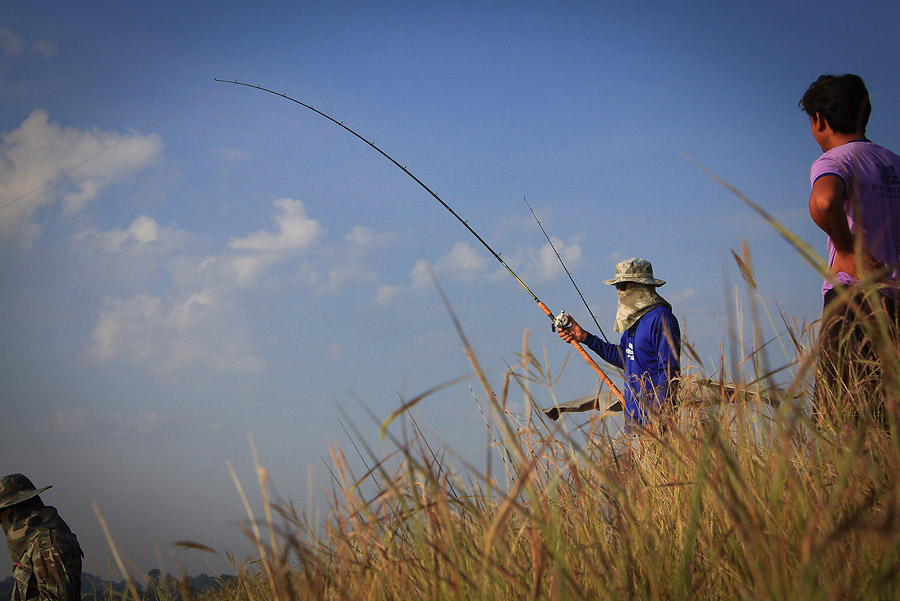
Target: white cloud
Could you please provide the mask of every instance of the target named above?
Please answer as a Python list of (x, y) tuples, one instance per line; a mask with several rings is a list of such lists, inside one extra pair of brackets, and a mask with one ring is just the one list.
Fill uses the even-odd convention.
[(264, 267), (272, 264), (277, 261), (277, 257), (270, 255), (243, 255), (233, 257), (229, 259), (229, 264), (233, 275), (237, 283), (242, 286), (252, 283), (256, 276)]
[(449, 281), (460, 282), (473, 282), (478, 275), (485, 272), (490, 264), (487, 257), (479, 253), (467, 242), (457, 242), (451, 250), (429, 266), (429, 262), (423, 259), (417, 260), (409, 272), (409, 286), (400, 286), (382, 285), (377, 289), (374, 301), (378, 306), (386, 306), (406, 290), (419, 290), (433, 288), (432, 271), (439, 282)]
[(460, 242), (455, 244), (451, 251), (439, 259), (437, 263), (437, 271), (442, 274), (450, 273), (459, 279), (469, 280), (476, 274), (485, 270), (488, 263), (484, 253), (478, 252), (467, 242)]
[(410, 272), (411, 288), (423, 288), (432, 284), (432, 279), (428, 264), (425, 260), (417, 260)]
[[(265, 294), (282, 288), (284, 284), (269, 280), (264, 287), (247, 288), (265, 267), (292, 256), (293, 252), (314, 242), (322, 231), (317, 221), (307, 218), (302, 202), (285, 199), (275, 202), (277, 229), (234, 238), (218, 252), (203, 255), (193, 246), (204, 239), (170, 226), (164, 227), (149, 215), (139, 215), (127, 227), (101, 231), (90, 229), (72, 237), (73, 249), (84, 254), (84, 259), (103, 266), (103, 274), (126, 274), (137, 271), (138, 276), (119, 286), (120, 296), (108, 296), (99, 312), (93, 330), (88, 354), (100, 363), (115, 361), (140, 362), (163, 374), (199, 366), (214, 371), (259, 372), (264, 363), (250, 351), (254, 345), (247, 328), (241, 326), (240, 311), (246, 295)], [(358, 242), (373, 243), (381, 238), (374, 232), (357, 232), (352, 238)], [(332, 283), (348, 278), (337, 268), (330, 273)], [(167, 272), (168, 278), (157, 277), (161, 270)], [(119, 285), (123, 279), (109, 275)], [(153, 292), (147, 287), (152, 280)], [(317, 284), (310, 281), (309, 290)]]
[[(25, 52), (27, 44), (24, 40), (12, 31), (7, 28), (0, 28), (0, 50), (7, 56), (16, 56), (21, 55)], [(55, 43), (48, 39), (33, 42), (32, 48), (37, 54), (46, 59), (53, 58), (56, 54), (57, 49)]]
[(50, 40), (39, 40), (33, 44), (34, 50), (43, 57), (47, 59), (53, 58), (57, 52), (57, 48), (54, 42)]
[(178, 329), (182, 330), (198, 322), (213, 304), (213, 300), (210, 294), (203, 292), (191, 294), (185, 301), (179, 303), (175, 303), (169, 312), (166, 322), (174, 326)]
[(147, 243), (156, 241), (159, 236), (159, 224), (152, 218), (143, 215), (135, 219), (128, 231), (139, 243)]
[(273, 219), (276, 225), (276, 231), (261, 230), (242, 237), (229, 238), (228, 247), (240, 253), (226, 258), (239, 285), (247, 285), (254, 281), (261, 270), (295, 253), (306, 250), (319, 240), (324, 233), (324, 229), (317, 220), (308, 217), (303, 201), (285, 198), (276, 200), (273, 204), (280, 211)]
[(282, 213), (273, 218), (277, 227), (277, 231), (273, 232), (261, 230), (241, 238), (230, 238), (228, 245), (233, 249), (253, 251), (298, 251), (307, 249), (318, 240), (324, 231), (319, 222), (308, 217), (303, 202), (298, 200), (284, 198), (277, 200), (273, 203)]
[[(554, 237), (552, 248), (549, 243), (542, 246), (534, 259), (534, 264), (530, 278), (537, 282), (546, 282), (566, 273), (556, 254), (558, 252), (564, 264), (570, 271), (579, 265), (582, 254), (580, 242), (584, 235), (577, 235), (572, 237), (568, 243)], [(555, 246), (556, 252), (552, 250)]]
[(81, 130), (50, 121), (46, 111), (36, 109), (17, 129), (3, 134), (0, 146), (0, 236), (19, 231), (40, 207), (60, 200), (64, 213), (70, 214), (81, 210), (113, 182), (120, 181), (149, 166), (161, 154), (162, 142), (157, 135), (123, 134), (93, 130)]
[(101, 417), (91, 416), (86, 409), (75, 409), (69, 411), (57, 410), (53, 412), (53, 420), (52, 427), (53, 431), (60, 434), (77, 435), (89, 432), (104, 434), (114, 433), (120, 435), (151, 434), (162, 426), (162, 418), (155, 412), (144, 412), (131, 414), (119, 412), (105, 414)]
[(117, 230), (112, 230), (104, 232), (98, 232), (95, 230), (89, 230), (81, 233), (74, 238), (76, 241), (86, 241), (91, 240), (108, 252), (119, 252), (126, 243), (131, 237), (129, 231)]
[[(510, 274), (501, 266), (490, 272), (491, 265), (495, 265), (488, 253), (482, 251), (467, 242), (459, 242), (446, 254), (438, 259), (434, 264), (434, 272), (440, 281), (451, 281), (472, 282), (483, 275), (493, 282), (503, 282)], [(516, 254), (504, 257), (504, 261), (526, 281), (533, 282), (549, 281), (565, 273), (555, 253), (548, 243), (539, 248), (521, 248)], [(555, 239), (554, 244), (568, 267), (573, 268), (578, 265), (582, 256), (582, 251), (579, 243), (584, 235), (575, 235), (567, 242)], [(421, 288), (432, 285), (426, 262), (419, 260), (410, 271), (410, 288)]]
[(258, 373), (264, 368), (264, 362), (260, 359), (248, 353), (242, 349), (240, 345), (232, 342), (217, 346), (214, 353), (210, 353), (208, 363), (210, 367), (216, 371), (225, 372)]
[[(254, 310), (261, 296), (300, 291), (308, 296), (334, 294), (351, 284), (360, 282), (377, 289), (377, 270), (371, 267), (381, 249), (403, 236), (357, 225), (342, 236), (343, 243), (330, 243), (331, 252), (319, 252), (297, 258), (297, 253), (316, 243), (325, 233), (318, 221), (309, 217), (301, 200), (283, 199), (274, 202), (273, 228), (232, 237), (216, 251), (195, 247), (209, 240), (159, 223), (149, 215), (139, 215), (126, 226), (103, 231), (88, 229), (71, 238), (73, 250), (80, 252), (84, 261), (97, 266), (92, 272), (108, 277), (113, 290), (97, 313), (88, 354), (98, 362), (140, 362), (163, 374), (202, 366), (212, 371), (259, 372), (265, 365), (253, 353), (256, 346), (248, 319), (241, 317), (243, 310)], [(464, 245), (448, 253), (442, 264), (448, 269), (466, 272), (481, 264)], [(377, 303), (388, 303), (397, 291), (383, 286), (377, 293)], [(291, 261), (285, 269), (272, 270), (276, 264)], [(332, 346), (331, 355), (344, 352)]]
[(399, 234), (379, 232), (372, 227), (356, 225), (345, 235), (344, 240), (350, 245), (365, 250), (387, 247), (400, 237)]
[(109, 416), (109, 421), (113, 430), (123, 434), (149, 434), (157, 430), (161, 424), (161, 417), (155, 412), (145, 412), (134, 414), (124, 414), (116, 411)]
[(14, 56), (20, 54), (25, 50), (25, 42), (18, 36), (7, 28), (0, 28), (0, 47), (7, 56)]
[(93, 354), (101, 362), (109, 360), (123, 352), (127, 352), (141, 358), (145, 357), (150, 343), (149, 337), (161, 309), (161, 300), (148, 294), (142, 294), (127, 300), (112, 299), (107, 301), (92, 335), (94, 343)]
[(329, 254), (330, 261), (337, 265), (328, 269), (324, 282), (315, 282), (314, 291), (316, 295), (331, 295), (339, 293), (346, 286), (360, 282), (375, 283), (377, 278), (376, 271), (372, 266), (373, 260), (379, 251), (389, 247), (403, 236), (399, 234), (390, 232), (380, 232), (368, 226), (355, 226), (343, 236), (344, 244), (337, 250)]
[[(225, 257), (238, 284), (244, 286), (253, 283), (265, 269), (298, 253), (309, 250), (323, 238), (325, 231), (319, 222), (308, 215), (303, 201), (292, 199), (280, 199), (273, 202), (278, 212), (272, 219), (276, 227), (271, 230), (259, 230), (246, 236), (230, 238), (227, 246), (235, 252)], [(328, 263), (334, 266), (326, 270), (322, 276), (316, 274), (301, 276), (315, 295), (335, 294), (349, 284), (359, 282), (373, 282), (376, 278), (375, 272), (371, 267), (371, 261), (376, 252), (394, 244), (403, 235), (387, 232), (381, 232), (367, 226), (355, 226), (343, 236), (344, 243), (328, 252)]]
[(83, 245), (95, 245), (109, 253), (117, 253), (121, 251), (129, 244), (138, 246), (158, 241), (164, 233), (168, 235), (174, 232), (169, 228), (161, 228), (154, 218), (142, 215), (135, 219), (126, 230), (114, 229), (99, 232), (95, 229), (87, 229), (72, 237), (74, 241)]
[(78, 433), (87, 430), (90, 424), (86, 410), (82, 409), (67, 411), (58, 410), (53, 412), (53, 424), (52, 428), (54, 432)]
[(620, 250), (614, 250), (608, 255), (608, 259), (610, 263), (614, 265), (618, 263), (631, 257), (626, 255)]
[(400, 291), (400, 287), (389, 285), (383, 285), (378, 287), (374, 300), (375, 304), (382, 307), (390, 305), (397, 297)]
[(161, 372), (168, 373), (186, 368), (195, 363), (202, 360), (205, 349), (199, 340), (179, 337), (171, 338), (167, 341), (167, 351), (165, 355), (162, 359)]
[(231, 148), (221, 148), (212, 150), (209, 152), (215, 157), (230, 162), (242, 161), (252, 156), (248, 151)]
[[(510, 273), (492, 258), (490, 254), (468, 242), (457, 242), (452, 249), (432, 263), (432, 269), (439, 282), (457, 282), (470, 283), (482, 281), (503, 285), (509, 283)], [(503, 256), (503, 260), (527, 283), (547, 281), (566, 275), (552, 247), (548, 243), (538, 247), (519, 247), (514, 254)], [(417, 260), (409, 272), (408, 285), (383, 285), (378, 288), (373, 302), (379, 306), (386, 306), (406, 291), (429, 289), (434, 287), (427, 260)], [(568, 268), (573, 269), (580, 263), (583, 253), (580, 243), (584, 238), (584, 234), (575, 234), (567, 241), (554, 238), (553, 243)]]
[[(684, 302), (692, 300), (696, 296), (696, 291), (693, 287), (689, 287), (677, 292), (671, 293), (671, 302)], [(665, 297), (664, 291), (665, 290), (661, 289), (661, 293)]]
[(200, 364), (216, 371), (258, 371), (263, 366), (261, 361), (242, 349), (231, 329), (221, 327), (222, 322), (228, 322), (228, 309), (209, 291), (190, 294), (184, 298), (167, 300), (145, 293), (126, 299), (107, 299), (99, 316), (92, 335), (91, 355), (101, 363), (112, 361), (131, 361), (148, 362), (162, 373), (181, 370)]
[(328, 270), (326, 281), (315, 288), (315, 293), (321, 295), (334, 294), (340, 291), (342, 287), (352, 282), (367, 281), (374, 281), (374, 275), (357, 262), (348, 261), (342, 263), (337, 267)]

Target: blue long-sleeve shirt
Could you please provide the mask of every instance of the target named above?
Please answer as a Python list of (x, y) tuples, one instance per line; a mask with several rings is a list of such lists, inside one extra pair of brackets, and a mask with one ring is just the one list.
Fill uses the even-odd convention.
[(624, 410), (626, 418), (644, 425), (648, 420), (648, 408), (658, 409), (667, 399), (672, 378), (678, 375), (680, 367), (680, 330), (677, 320), (669, 308), (663, 305), (658, 305), (648, 311), (622, 335), (619, 344), (608, 343), (588, 332), (585, 344), (608, 363), (623, 369), (625, 373), (624, 398)]

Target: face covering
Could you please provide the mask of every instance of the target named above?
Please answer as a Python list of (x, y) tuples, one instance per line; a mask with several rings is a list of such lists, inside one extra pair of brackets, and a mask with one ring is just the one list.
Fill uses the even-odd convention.
[(6, 536), (8, 549), (14, 564), (18, 563), (29, 543), (38, 533), (49, 529), (63, 527), (64, 525), (55, 508), (50, 506), (46, 506), (38, 499), (32, 499), (4, 509), (0, 523)]
[(623, 333), (635, 323), (645, 313), (655, 306), (664, 305), (671, 310), (671, 305), (656, 292), (656, 287), (644, 284), (632, 283), (628, 289), (623, 291), (617, 291), (619, 301), (614, 329), (618, 333)]

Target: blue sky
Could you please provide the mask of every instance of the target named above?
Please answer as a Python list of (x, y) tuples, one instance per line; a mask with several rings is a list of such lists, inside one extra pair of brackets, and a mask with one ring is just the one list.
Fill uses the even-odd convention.
[[(527, 294), (453, 217), (402, 172), (353, 136), (296, 104), (255, 90), (214, 82), (215, 77), (263, 85), (313, 105), (365, 135), (432, 188), (498, 252), (553, 311), (566, 309), (585, 325), (590, 318), (523, 201), (527, 196), (608, 335), (612, 337), (616, 295), (602, 283), (618, 260), (638, 255), (651, 260), (686, 334), (712, 375), (727, 344), (729, 287), (745, 291), (730, 253), (749, 243), (762, 298), (771, 311), (811, 323), (820, 312), (819, 278), (764, 221), (680, 154), (689, 154), (748, 195), (821, 253), (826, 241), (806, 212), (809, 164), (820, 154), (797, 103), (807, 85), (822, 73), (858, 72), (867, 82), (874, 106), (868, 136), (887, 147), (899, 149), (900, 61), (894, 37), (900, 9), (896, 2), (792, 3), (383, 2), (371, 0), (288, 3), (19, 3), (0, 25), (0, 304), (5, 409), (0, 434), (4, 473), (26, 472), (46, 493), (85, 544), (89, 571), (104, 572), (107, 548), (91, 504), (96, 502), (120, 545), (141, 571), (172, 564), (212, 572), (195, 551), (171, 551), (174, 540), (194, 540), (241, 555), (243, 510), (226, 465), (230, 462), (249, 489), (254, 478), (248, 432), (281, 495), (302, 505), (330, 480), (322, 461), (331, 442), (350, 448), (339, 405), (371, 444), (380, 449), (376, 426), (359, 404), (383, 420), (406, 398), (471, 371), (450, 318), (423, 265), (430, 262), (490, 379), (498, 387), (528, 328), (533, 349), (557, 369), (570, 353)], [(483, 458), (486, 436), (480, 413), (464, 381), (429, 398), (416, 409), (417, 421), (433, 443), (445, 443), (464, 456)], [(589, 368), (573, 355), (556, 392), (563, 401), (591, 393), (596, 381)]]

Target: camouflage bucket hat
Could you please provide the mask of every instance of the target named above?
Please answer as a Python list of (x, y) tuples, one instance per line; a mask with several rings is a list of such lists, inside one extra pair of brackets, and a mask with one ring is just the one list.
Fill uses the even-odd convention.
[(32, 498), (52, 487), (48, 486), (38, 489), (36, 489), (32, 482), (22, 474), (11, 474), (0, 479), (0, 509), (8, 507), (22, 502)]
[(603, 282), (608, 285), (614, 285), (621, 282), (633, 282), (655, 286), (663, 286), (666, 282), (662, 280), (654, 278), (651, 263), (643, 259), (637, 258), (632, 258), (621, 262), (616, 265), (614, 278)]

